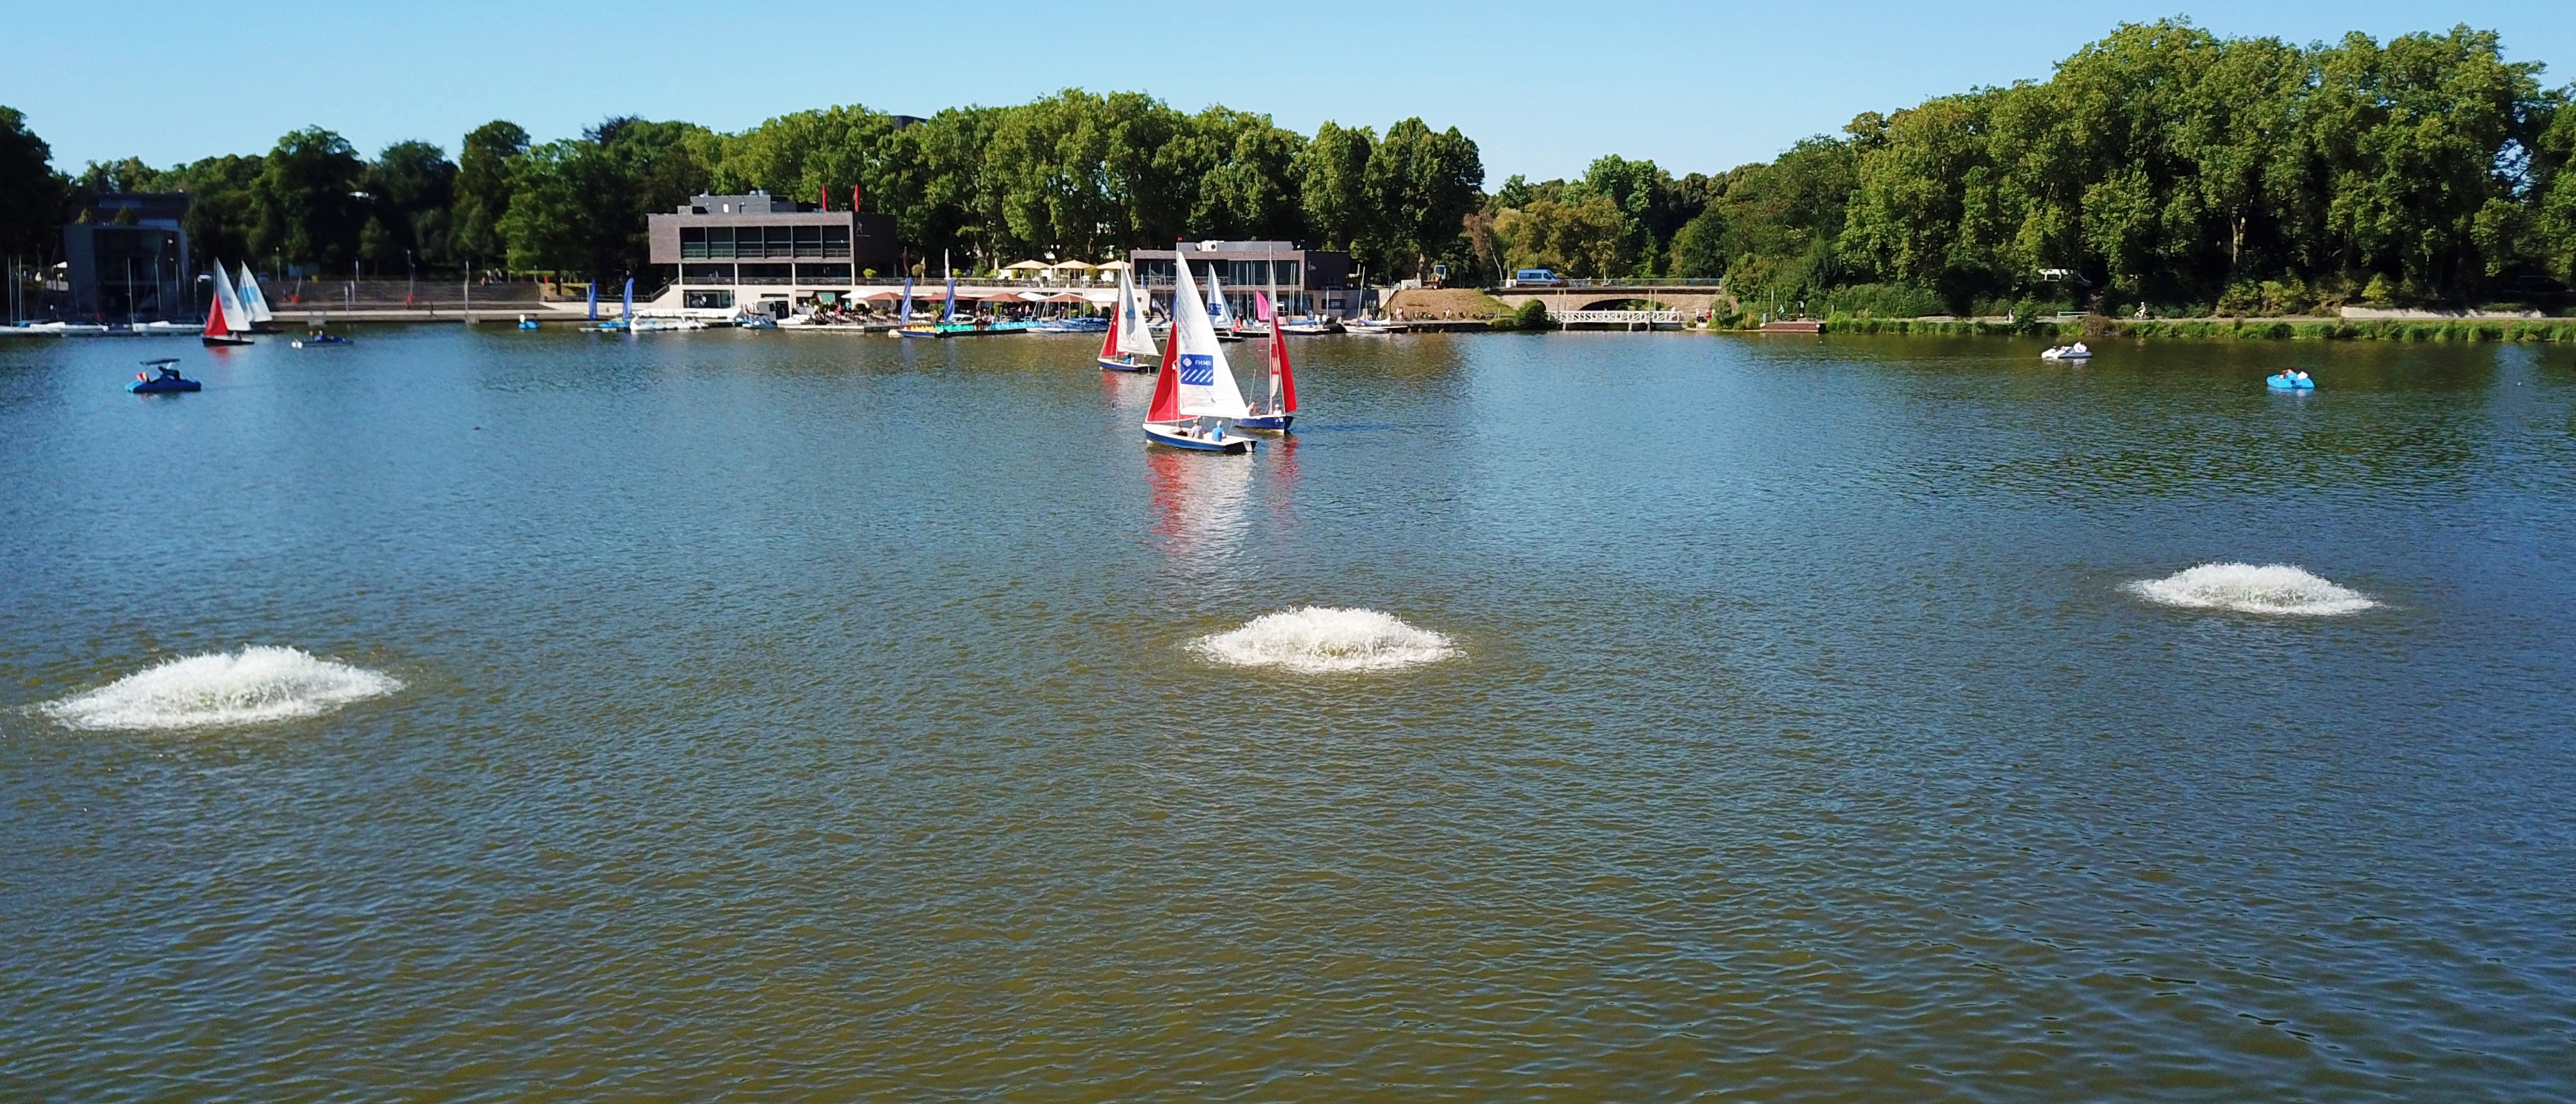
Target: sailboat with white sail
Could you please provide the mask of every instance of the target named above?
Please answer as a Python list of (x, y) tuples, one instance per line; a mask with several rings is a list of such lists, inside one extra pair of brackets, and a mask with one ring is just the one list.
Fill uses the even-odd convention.
[(1186, 264), (1177, 265), (1171, 355), (1158, 380), (1143, 431), (1149, 444), (1203, 452), (1248, 453), (1255, 449), (1255, 439), (1228, 431), (1228, 424), (1247, 416), (1248, 410), (1218, 342), (1217, 335)]
[(1213, 329), (1221, 342), (1238, 342), (1245, 339), (1237, 332), (1240, 328), (1240, 319), (1232, 310), (1229, 302), (1224, 295), (1220, 279), (1212, 263), (1210, 270), (1207, 312)]
[(213, 302), (209, 308), (200, 341), (207, 346), (240, 346), (254, 343), (248, 335), (250, 321), (229, 280), (224, 266), (218, 261), (213, 267)]
[(1247, 430), (1288, 431), (1299, 406), (1285, 339), (1277, 324), (1279, 320), (1267, 295), (1255, 292), (1257, 318), (1268, 324), (1267, 358), (1270, 368), (1267, 400), (1250, 406), (1247, 416), (1238, 421), (1238, 427)]
[(250, 324), (250, 331), (256, 333), (274, 333), (278, 331), (274, 324), (274, 315), (257, 281), (253, 270), (245, 263), (240, 266), (240, 279), (238, 287), (238, 297), (244, 308)]
[(1118, 296), (1109, 329), (1097, 359), (1098, 367), (1107, 370), (1150, 373), (1154, 367), (1150, 359), (1160, 355), (1126, 269), (1119, 270)]

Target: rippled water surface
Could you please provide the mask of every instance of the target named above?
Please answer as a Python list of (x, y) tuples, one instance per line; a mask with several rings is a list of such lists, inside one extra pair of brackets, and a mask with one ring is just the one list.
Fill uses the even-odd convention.
[[(929, 342), (780, 332), (595, 337), (424, 328), (376, 330), (338, 351), (98, 340), (0, 342), (0, 1098), (35, 1100), (1563, 1100), (2534, 1100), (2576, 1097), (2576, 572), (2576, 352), (2496, 345), (2120, 344), (2069, 370), (2012, 341), (1533, 334), (1305, 341), (1297, 439), (1248, 459), (1147, 453), (1135, 431), (1151, 382), (1092, 370), (1085, 338)], [(287, 646), (400, 684), (309, 717), (172, 729), (70, 727), (42, 708), (177, 657)], [(1222, 665), (1192, 643), (1306, 605), (1380, 611), (1449, 642), (1446, 659), (1354, 674)], [(2157, 604), (2130, 586), (2208, 563), (2291, 564), (2377, 604), (2314, 618)], [(168, 353), (206, 391), (144, 400), (120, 391), (135, 360)], [(2259, 377), (2295, 363), (2320, 379), (2313, 396), (2267, 396)]]

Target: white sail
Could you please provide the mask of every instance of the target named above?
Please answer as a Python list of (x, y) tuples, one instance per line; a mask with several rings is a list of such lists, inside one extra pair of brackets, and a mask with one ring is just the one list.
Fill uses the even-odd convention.
[(216, 297), (224, 314), (226, 327), (236, 334), (245, 333), (251, 328), (250, 318), (227, 276), (225, 270), (218, 261), (213, 270)]
[(255, 324), (264, 324), (273, 320), (274, 316), (251, 269), (247, 264), (242, 264), (240, 271), (239, 297), (251, 321)]
[(1212, 326), (1217, 329), (1231, 331), (1237, 328), (1238, 320), (1231, 310), (1229, 302), (1224, 297), (1220, 280), (1212, 265), (1209, 285), (1208, 310)]
[(1248, 410), (1195, 285), (1186, 258), (1176, 265), (1176, 285), (1172, 336), (1178, 412), (1184, 416), (1205, 416), (1233, 419), (1246, 417)]
[(1127, 271), (1120, 270), (1116, 326), (1118, 330), (1117, 348), (1119, 352), (1148, 357), (1160, 355)]

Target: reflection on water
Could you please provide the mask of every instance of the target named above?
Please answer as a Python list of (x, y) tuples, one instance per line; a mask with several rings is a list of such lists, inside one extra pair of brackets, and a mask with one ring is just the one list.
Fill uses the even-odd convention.
[[(925, 341), (810, 333), (577, 334), (417, 326), (316, 356), (272, 343), (208, 354), (187, 339), (0, 343), (0, 1097), (102, 1101), (256, 1098), (640, 1100), (2552, 1100), (2576, 1097), (2563, 1026), (2576, 1003), (2570, 717), (2576, 715), (2576, 350), (2457, 345), (2113, 343), (2079, 371), (2039, 364), (2040, 342), (1566, 334), (1301, 341), (1301, 433), (1242, 458), (1148, 450), (1137, 430), (1153, 377), (1099, 372), (1084, 336)], [(42, 709), (173, 659), (289, 642), (404, 688), (330, 711), (185, 731), (71, 728)], [(1457, 658), (1356, 675), (1280, 667), (1415, 640), (1372, 618), (1294, 618), (1233, 641), (1263, 667), (1220, 666), (1192, 645), (1307, 606), (1385, 614), (1456, 641)], [(127, 402), (133, 361), (167, 351), (208, 388), (174, 403)], [(297, 678), (190, 678), (162, 717), (308, 685)], [(2270, 402), (2259, 380), (2294, 363), (2326, 385), (2308, 402)], [(2348, 598), (2379, 603), (2349, 617), (2277, 617), (2240, 608)]]
[(1155, 447), (1144, 449), (1147, 476), (1154, 509), (1152, 535), (1175, 564), (1202, 571), (1225, 563), (1240, 553), (1248, 532), (1248, 499), (1258, 463), (1267, 458), (1261, 451), (1240, 455), (1210, 454)]

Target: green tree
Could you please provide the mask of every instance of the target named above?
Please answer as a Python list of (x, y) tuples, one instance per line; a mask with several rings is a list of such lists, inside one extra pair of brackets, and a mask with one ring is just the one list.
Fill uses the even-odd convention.
[(1377, 141), (1369, 128), (1347, 128), (1326, 120), (1301, 152), (1293, 166), (1306, 225), (1320, 248), (1351, 249), (1377, 233), (1382, 217), (1367, 183), (1367, 173)]
[(163, 179), (163, 185), (189, 194), (190, 202), (183, 226), (189, 238), (191, 254), (205, 264), (220, 260), (242, 261), (265, 268), (277, 255), (257, 252), (252, 243), (259, 230), (260, 211), (252, 193), (255, 184), (268, 165), (263, 157), (222, 155), (199, 160), (170, 171)]
[(0, 252), (10, 257), (39, 260), (57, 251), (65, 200), (65, 184), (51, 166), (49, 145), (27, 127), (21, 111), (0, 105)]
[(1454, 127), (1435, 133), (1416, 117), (1392, 126), (1370, 155), (1364, 175), (1367, 190), (1381, 218), (1381, 235), (1370, 251), (1390, 266), (1409, 265), (1418, 277), (1433, 256), (1449, 253), (1461, 244), (1462, 216), (1477, 208), (1484, 172), (1477, 146)]
[(454, 204), (458, 166), (446, 160), (442, 148), (422, 141), (404, 141), (388, 146), (367, 168), (365, 189), (370, 195), (368, 224), (361, 237), (361, 254), (383, 272), (402, 271), (407, 262), (440, 263), (450, 258), (450, 212)]
[(286, 134), (272, 151), (250, 189), (255, 219), (251, 247), (259, 253), (280, 255), (289, 262), (319, 265), (334, 271), (342, 270), (355, 255), (366, 208), (361, 194), (365, 165), (345, 139), (323, 128), (311, 127)]
[(508, 246), (500, 227), (507, 214), (513, 193), (511, 162), (529, 150), (529, 135), (514, 123), (496, 120), (469, 132), (462, 143), (453, 188), (455, 197), (450, 218), (452, 252), (461, 259), (498, 260), (506, 255)]

